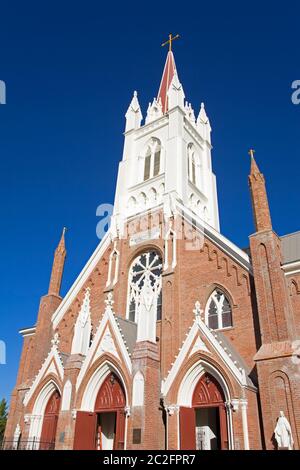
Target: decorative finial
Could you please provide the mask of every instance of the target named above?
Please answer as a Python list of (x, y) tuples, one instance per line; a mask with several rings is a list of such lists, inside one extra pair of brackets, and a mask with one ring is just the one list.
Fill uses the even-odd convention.
[(248, 153), (251, 157), (251, 158), (255, 158), (254, 157), (255, 150), (254, 149), (250, 149)]
[(195, 304), (195, 310), (194, 308), (193, 312), (195, 315), (196, 320), (198, 320), (202, 319), (202, 313), (204, 312), (201, 308), (200, 302), (198, 301), (196, 301)]
[(137, 91), (135, 89), (134, 93), (134, 97), (137, 97)]
[(59, 342), (60, 342), (59, 337), (59, 336), (58, 332), (55, 332), (55, 333), (52, 340), (51, 341), (52, 345), (54, 346), (58, 346)]
[(161, 45), (162, 47), (168, 44), (169, 44), (169, 51), (173, 50), (172, 49), (172, 42), (180, 37), (178, 33), (177, 35), (173, 37), (171, 32), (171, 34), (169, 34), (169, 39)]
[(106, 306), (112, 308), (112, 307), (114, 303), (113, 296), (112, 292), (109, 292), (107, 295), (107, 299), (105, 301)]

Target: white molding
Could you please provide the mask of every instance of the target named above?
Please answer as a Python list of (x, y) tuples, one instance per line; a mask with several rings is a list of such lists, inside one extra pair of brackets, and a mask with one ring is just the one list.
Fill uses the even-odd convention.
[(71, 401), (72, 395), (72, 384), (70, 380), (71, 379), (68, 379), (65, 384), (63, 390), (62, 398), (61, 411), (66, 411), (70, 410)]
[(282, 265), (282, 268), (285, 273), (286, 277), (287, 276), (300, 273), (300, 261), (297, 261), (288, 263)]
[[(28, 437), (30, 441), (35, 440), (39, 441), (41, 433), (43, 422), (43, 418), (46, 407), (49, 399), (54, 391), (57, 390), (60, 392), (58, 385), (51, 379), (49, 382), (47, 382), (40, 392), (35, 402), (33, 409), (32, 414), (26, 416), (29, 416), (30, 424), (29, 435)], [(29, 442), (29, 446), (31, 446), (31, 442)]]
[(235, 365), (233, 361), (214, 336), (210, 330), (201, 319), (197, 317), (185, 340), (175, 361), (165, 380), (162, 381), (161, 393), (165, 396), (167, 395), (179, 371), (183, 364), (188, 352), (197, 336), (201, 332), (217, 354), (235, 378), (241, 387), (247, 387), (247, 382), (244, 369), (240, 369)]
[[(28, 404), (35, 391), (43, 378), (47, 376), (48, 372), (51, 371), (55, 375), (61, 380), (63, 380), (64, 374), (64, 369), (56, 345), (53, 345), (49, 353), (37, 375), (34, 380), (30, 388), (26, 394), (23, 401), (24, 407)], [(51, 368), (51, 364), (54, 362), (57, 369)], [(58, 370), (59, 376), (57, 374), (56, 370)]]
[(34, 335), (36, 331), (36, 327), (31, 327), (27, 328), (19, 330), (19, 334), (20, 334), (24, 337), (30, 336)]
[[(108, 305), (101, 320), (95, 336), (93, 340), (92, 344), (84, 361), (76, 382), (76, 391), (78, 390), (88, 370), (96, 360), (101, 356), (96, 354), (98, 349), (101, 345), (101, 342), (103, 338), (104, 333), (108, 325), (110, 325), (114, 334), (116, 340), (120, 350), (126, 366), (130, 374), (132, 370), (132, 366), (130, 357), (113, 314), (111, 309)], [(102, 355), (106, 352), (102, 351)]]
[(79, 410), (86, 411), (94, 411), (97, 396), (102, 384), (110, 372), (114, 372), (118, 376), (121, 381), (125, 391), (126, 401), (126, 406), (128, 406), (128, 394), (125, 382), (119, 371), (108, 361), (106, 361), (95, 370), (86, 387), (84, 391)]
[(101, 259), (105, 251), (108, 247), (111, 241), (110, 233), (110, 229), (109, 229), (90, 258), (69, 290), (59, 306), (52, 316), (53, 329), (55, 329), (74, 300), (79, 291), (80, 291), (90, 275), (95, 268), (97, 264)]

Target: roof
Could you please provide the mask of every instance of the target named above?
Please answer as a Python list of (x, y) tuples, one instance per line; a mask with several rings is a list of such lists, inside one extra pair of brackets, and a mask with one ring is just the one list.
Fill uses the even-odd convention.
[(222, 342), (222, 347), (226, 349), (225, 350), (231, 354), (231, 358), (233, 361), (237, 366), (238, 367), (242, 367), (245, 371), (247, 383), (247, 385), (252, 386), (250, 387), (256, 386), (256, 381), (251, 370), (247, 365), (243, 358), (235, 348), (232, 343), (226, 336), (222, 331), (216, 330), (211, 332), (213, 333), (213, 334), (217, 340)]
[(137, 324), (129, 320), (116, 316), (115, 318), (120, 331), (124, 336), (124, 340), (126, 341), (126, 345), (128, 348), (129, 353), (132, 354), (134, 347), (136, 343), (137, 333)]
[(298, 232), (291, 233), (281, 237), (282, 252), (283, 256), (283, 261), (284, 263), (288, 263), (295, 262), (300, 260), (300, 231), (296, 231)]

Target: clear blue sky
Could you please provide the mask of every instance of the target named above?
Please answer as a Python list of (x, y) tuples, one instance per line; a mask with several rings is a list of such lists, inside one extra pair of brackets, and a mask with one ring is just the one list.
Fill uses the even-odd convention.
[(35, 324), (40, 296), (47, 292), (53, 253), (63, 226), (67, 226), (67, 259), (63, 287), (65, 293), (97, 245), (96, 228), (96, 208), (100, 203), (113, 202), (118, 163), (122, 152), (124, 116), (134, 89), (138, 90), (144, 114), (148, 103), (157, 93), (167, 50), (159, 46), (170, 31), (183, 37), (174, 46), (177, 67), (187, 98), (198, 112), (201, 101), (205, 102), (213, 130), (213, 166), (217, 177), (221, 226), (222, 233), (240, 246), (247, 246), (253, 225), (247, 178), (249, 167), (247, 152), (250, 146), (255, 147), (258, 164), (266, 176), (274, 227), (280, 235), (299, 229), (299, 141), (300, 107), (291, 103), (291, 82), (300, 78), (299, 37), (299, 2), (247, 2), (246, 6), (240, 2), (190, 1), (111, 2), (89, 1), (81, 2), (29, 1), (2, 1), (0, 9), (0, 78), (7, 84), (7, 105), (0, 106), (1, 282), (1, 323), (0, 338), (7, 344), (7, 365), (0, 365), (0, 397), (8, 397), (14, 385), (22, 343), (17, 329)]

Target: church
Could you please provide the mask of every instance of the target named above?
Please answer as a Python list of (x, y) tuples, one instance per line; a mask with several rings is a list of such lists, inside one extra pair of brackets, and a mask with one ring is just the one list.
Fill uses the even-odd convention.
[(185, 93), (176, 67), (171, 38), (157, 97), (149, 104), (144, 122), (136, 91), (127, 110), (123, 154), (119, 167), (111, 226), (63, 299), (60, 294), (66, 251), (64, 230), (55, 252), (48, 293), (41, 298), (36, 325), (21, 330), (23, 346), (15, 388), (12, 393), (4, 446), (15, 449), (140, 450), (223, 450), (300, 449), (300, 232), (279, 236), (273, 230), (265, 182), (251, 150), (249, 183), (254, 219), (254, 229), (247, 249), (241, 249), (220, 233), (216, 176), (212, 168), (211, 126), (203, 102), (196, 116), (191, 104), (185, 101)]

